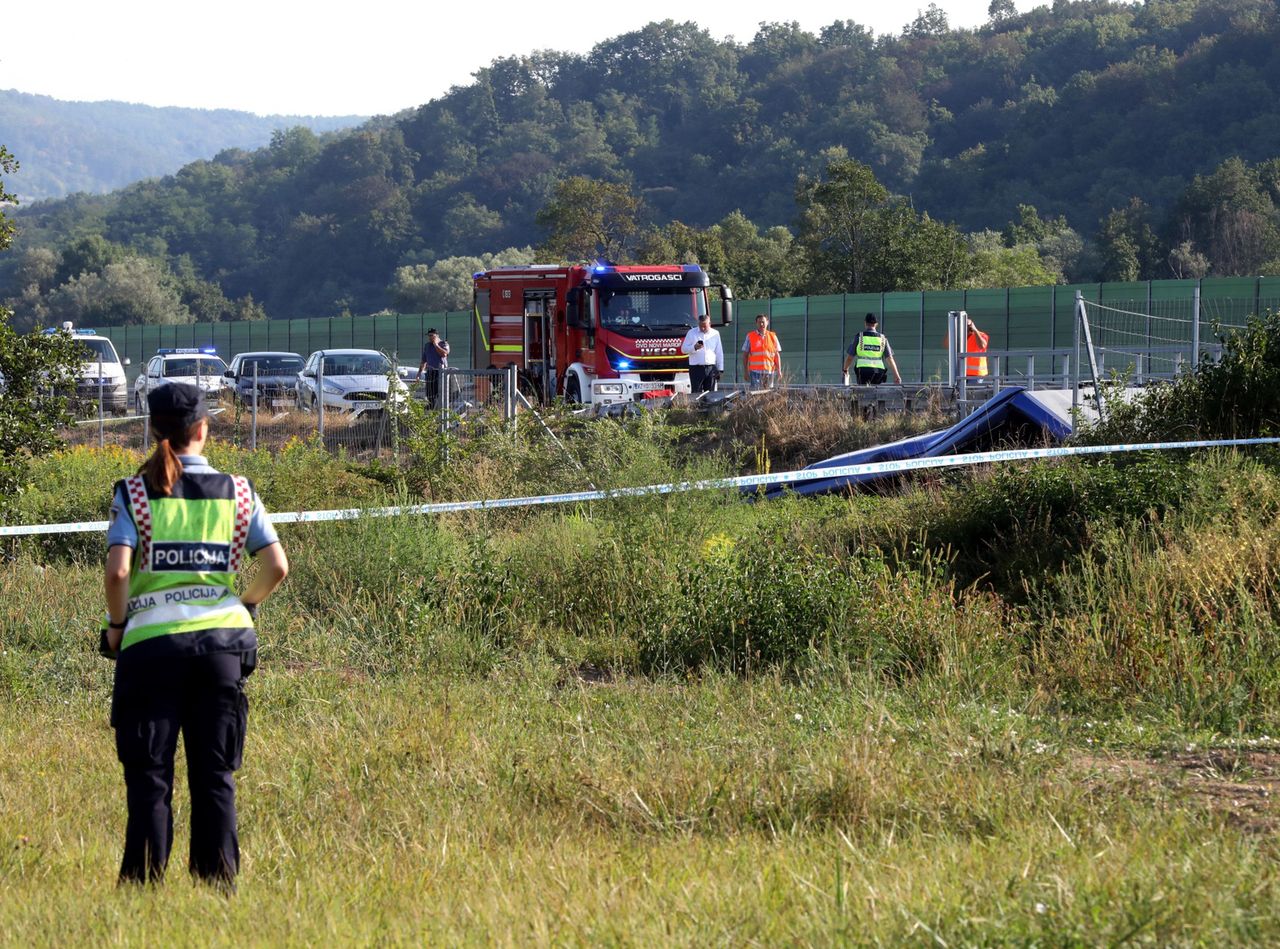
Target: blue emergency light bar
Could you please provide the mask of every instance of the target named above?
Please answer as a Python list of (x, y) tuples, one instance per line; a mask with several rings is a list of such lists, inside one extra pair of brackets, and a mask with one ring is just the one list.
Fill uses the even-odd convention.
[(216, 347), (187, 347), (185, 348), (158, 348), (156, 352), (159, 355), (192, 355), (196, 354), (211, 355), (217, 355)]
[(42, 333), (46, 335), (51, 335), (60, 332), (67, 332), (74, 336), (98, 336), (97, 331), (93, 329), (83, 328), (72, 329), (67, 327), (59, 327), (57, 328), (51, 327), (43, 330)]

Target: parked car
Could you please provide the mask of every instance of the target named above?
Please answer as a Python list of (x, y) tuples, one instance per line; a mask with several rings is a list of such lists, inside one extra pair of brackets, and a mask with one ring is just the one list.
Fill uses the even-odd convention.
[(300, 353), (264, 351), (240, 353), (233, 357), (224, 377), (234, 399), (246, 406), (252, 405), (255, 370), (258, 389), (258, 405), (260, 409), (284, 408), (296, 404), (298, 376), (304, 366), (304, 361)]
[(121, 361), (110, 339), (100, 335), (93, 329), (77, 329), (69, 321), (56, 328), (44, 329), (45, 334), (65, 332), (74, 337), (83, 347), (83, 361), (75, 372), (75, 389), (66, 393), (73, 409), (83, 411), (91, 409), (96, 413), (96, 405), (101, 397), (104, 411), (123, 414), (128, 408), (128, 387), (125, 368), (131, 364), (129, 358)]
[(394, 379), (390, 402), (403, 405), (408, 398), (408, 387), (398, 377), (397, 369), (386, 355), (376, 350), (364, 349), (329, 349), (311, 353), (297, 379), (297, 404), (300, 409), (313, 410), (322, 399), (324, 409), (342, 411), (358, 415), (383, 409), (388, 399), (389, 383)]
[(137, 410), (142, 413), (149, 392), (169, 382), (179, 381), (199, 386), (211, 397), (223, 392), (227, 367), (212, 346), (191, 348), (159, 348), (135, 381), (134, 388), (134, 403)]

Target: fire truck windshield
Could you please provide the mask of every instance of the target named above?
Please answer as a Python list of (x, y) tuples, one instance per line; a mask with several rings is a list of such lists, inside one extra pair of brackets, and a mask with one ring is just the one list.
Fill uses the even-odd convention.
[(696, 325), (698, 316), (706, 311), (705, 294), (699, 289), (673, 288), (668, 290), (634, 290), (619, 292), (599, 291), (599, 304), (600, 325), (604, 328), (632, 336), (660, 333), (683, 332)]

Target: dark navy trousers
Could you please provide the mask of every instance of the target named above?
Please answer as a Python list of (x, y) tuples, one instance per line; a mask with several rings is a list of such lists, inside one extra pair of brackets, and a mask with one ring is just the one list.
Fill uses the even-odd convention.
[(112, 709), (118, 756), (124, 771), (128, 814), (120, 879), (124, 883), (162, 880), (173, 843), (172, 798), (175, 756), (179, 732), (183, 736), (191, 801), (190, 871), (198, 880), (231, 885), (239, 869), (239, 856), (234, 773), (241, 764), (248, 708), (244, 687), (257, 655), (228, 652), (130, 661), (126, 651), (117, 667)]

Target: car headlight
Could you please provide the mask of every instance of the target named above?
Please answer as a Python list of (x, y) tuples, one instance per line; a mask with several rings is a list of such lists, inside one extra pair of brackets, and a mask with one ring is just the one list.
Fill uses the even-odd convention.
[(342, 395), (344, 391), (342, 387), (338, 384), (325, 379), (322, 384), (323, 390), (329, 394)]
[(620, 383), (597, 383), (593, 386), (596, 392), (602, 394), (622, 394), (624, 391), (624, 386)]

